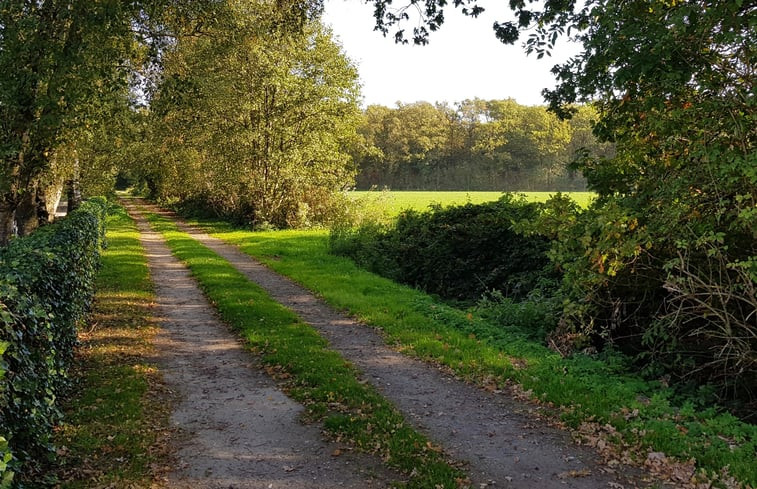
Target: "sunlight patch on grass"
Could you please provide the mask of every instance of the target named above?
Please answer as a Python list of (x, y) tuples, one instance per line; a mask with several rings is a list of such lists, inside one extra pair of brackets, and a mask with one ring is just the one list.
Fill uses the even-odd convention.
[(154, 295), (143, 250), (134, 224), (121, 207), (113, 206), (108, 219), (108, 246), (103, 252), (93, 311), (89, 323), (81, 328), (76, 367), (72, 374), (76, 382), (76, 388), (64, 403), (65, 421), (56, 429), (56, 443), (59, 447), (60, 459), (57, 475), (62, 488), (111, 487), (149, 487), (153, 480), (153, 466), (162, 463), (166, 448), (156, 445), (159, 434), (167, 429), (169, 404), (161, 391), (158, 371), (149, 363), (154, 354), (151, 341), (157, 330), (151, 318)]

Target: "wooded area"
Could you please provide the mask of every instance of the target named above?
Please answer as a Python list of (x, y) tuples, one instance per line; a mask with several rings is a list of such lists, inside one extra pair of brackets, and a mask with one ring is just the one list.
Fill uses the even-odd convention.
[(350, 150), (357, 168), (356, 189), (387, 188), (395, 190), (429, 190), (578, 191), (586, 189), (586, 182), (580, 173), (569, 169), (568, 165), (581, 149), (595, 157), (612, 157), (613, 144), (598, 142), (592, 133), (592, 125), (598, 115), (590, 105), (580, 105), (571, 120), (561, 120), (543, 106), (523, 106), (512, 100), (488, 100), (473, 99), (452, 104), (423, 102), (400, 104), (396, 107), (370, 106), (364, 110), (358, 128), (359, 137)]

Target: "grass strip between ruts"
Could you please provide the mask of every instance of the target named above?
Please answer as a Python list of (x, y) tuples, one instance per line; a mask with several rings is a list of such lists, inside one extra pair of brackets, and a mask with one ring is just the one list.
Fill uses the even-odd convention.
[[(328, 231), (275, 231), (257, 232), (236, 229), (230, 224), (217, 221), (194, 222), (214, 236), (234, 245), (278, 272), (291, 278), (320, 296), (329, 304), (383, 330), (398, 347), (416, 356), (448, 366), (458, 374), (491, 389), (501, 388), (505, 382), (513, 381), (540, 403), (559, 407), (563, 421), (588, 440), (617, 447), (619, 458), (644, 462), (648, 452), (662, 452), (687, 465), (692, 458), (706, 476), (727, 481), (731, 476), (753, 487), (757, 486), (757, 426), (742, 422), (733, 416), (710, 407), (688, 403), (676, 407), (670, 389), (629, 374), (626, 364), (610, 357), (608, 362), (580, 355), (567, 359), (539, 344), (527, 341), (521, 334), (476, 318), (473, 314), (447, 306), (419, 291), (360, 269), (351, 260), (328, 254)], [(665, 476), (665, 467), (659, 467), (661, 475)]]
[(405, 473), (409, 478), (403, 487), (424, 489), (459, 487), (464, 481), (464, 474), (445, 460), (439, 449), (407, 424), (402, 415), (372, 387), (359, 381), (357, 371), (337, 353), (327, 349), (327, 342), (310, 326), (301, 321), (294, 313), (269, 297), (265, 291), (250, 281), (225, 260), (177, 228), (173, 222), (151, 213), (148, 218), (154, 229), (162, 234), (175, 256), (186, 264), (224, 320), (241, 334), (255, 351), (260, 353), (264, 362), (289, 395), (306, 407), (308, 419), (322, 420), (326, 432), (336, 439), (350, 444), (359, 450), (380, 455), (388, 465)]
[(107, 222), (107, 247), (102, 254), (102, 266), (97, 276), (95, 301), (89, 323), (80, 329), (76, 368), (71, 372), (77, 387), (64, 402), (65, 420), (56, 430), (55, 442), (58, 448), (59, 466), (54, 472), (60, 486), (66, 488), (93, 487), (150, 487), (156, 467), (161, 465), (166, 451), (157, 438), (168, 426), (169, 407), (156, 370), (150, 362), (153, 357), (152, 339), (157, 330), (151, 318), (154, 293), (144, 251), (135, 225), (122, 207), (111, 205)]

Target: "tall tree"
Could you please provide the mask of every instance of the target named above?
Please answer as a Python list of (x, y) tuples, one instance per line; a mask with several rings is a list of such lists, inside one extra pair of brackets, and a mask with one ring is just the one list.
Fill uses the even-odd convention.
[[(112, 64), (111, 59), (124, 59), (127, 55), (124, 31), (130, 31), (129, 24), (116, 21), (121, 8), (120, 2), (48, 1), (39, 2), (5, 1), (0, 9), (0, 107), (3, 128), (1, 133), (2, 161), (0, 168), (0, 243), (6, 242), (10, 234), (16, 211), (23, 203), (26, 208), (32, 208), (39, 176), (47, 170), (61, 131), (87, 117), (86, 103), (106, 91), (117, 74), (115, 70), (103, 70), (104, 63)], [(109, 33), (98, 26), (104, 23), (113, 25)], [(26, 230), (23, 222), (20, 230)]]
[(147, 0), (124, 2), (117, 0), (92, 1), (88, 0), (5, 0), (0, 3), (0, 134), (1, 157), (0, 170), (0, 245), (9, 239), (15, 221), (22, 233), (31, 230), (36, 219), (37, 188), (48, 180), (47, 175), (54, 166), (58, 146), (72, 144), (76, 134), (107, 118), (111, 110), (105, 107), (117, 92), (124, 98), (132, 75), (140, 62), (149, 51), (157, 52), (166, 34), (160, 27), (161, 17), (168, 14), (187, 17), (193, 12), (214, 2), (210, 1), (192, 1)]
[(201, 36), (181, 40), (165, 53), (165, 70), (151, 108), (159, 159), (163, 168), (158, 196), (200, 201), (216, 212), (257, 224), (269, 223), (282, 226), (302, 223), (328, 199), (328, 194), (350, 183), (354, 174), (344, 147), (353, 136), (357, 114), (357, 72), (330, 37), (330, 33), (316, 21), (307, 21), (300, 30), (281, 26), (277, 10), (266, 4), (226, 2), (227, 16)]

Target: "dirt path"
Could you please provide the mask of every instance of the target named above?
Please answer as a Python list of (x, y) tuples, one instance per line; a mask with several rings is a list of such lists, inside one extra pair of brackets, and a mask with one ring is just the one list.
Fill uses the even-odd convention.
[(151, 231), (133, 205), (127, 204), (130, 213), (137, 221), (157, 295), (157, 312), (162, 331), (155, 340), (158, 359), (166, 384), (180, 398), (171, 419), (178, 431), (176, 468), (168, 475), (167, 487), (185, 489), (255, 489), (378, 488), (399, 477), (385, 469), (379, 460), (347, 452), (338, 457), (331, 457), (338, 446), (324, 441), (317, 426), (305, 426), (298, 420), (303, 408), (280, 392), (259, 366), (255, 357), (243, 348), (233, 334), (220, 322), (187, 270), (170, 252), (159, 235)]
[(474, 487), (550, 488), (611, 488), (615, 489), (645, 486), (638, 470), (630, 467), (604, 467), (594, 451), (575, 444), (567, 433), (548, 426), (527, 412), (533, 408), (501, 394), (491, 393), (465, 383), (425, 363), (393, 351), (387, 346), (378, 332), (335, 311), (300, 286), (270, 270), (235, 247), (179, 222), (180, 228), (230, 262), (250, 279), (263, 287), (272, 297), (297, 313), (302, 319), (316, 328), (330, 343), (331, 347), (357, 366), (364, 374), (366, 380), (373, 384), (404, 413), (409, 421), (443, 447), (453, 458), (467, 462)]

